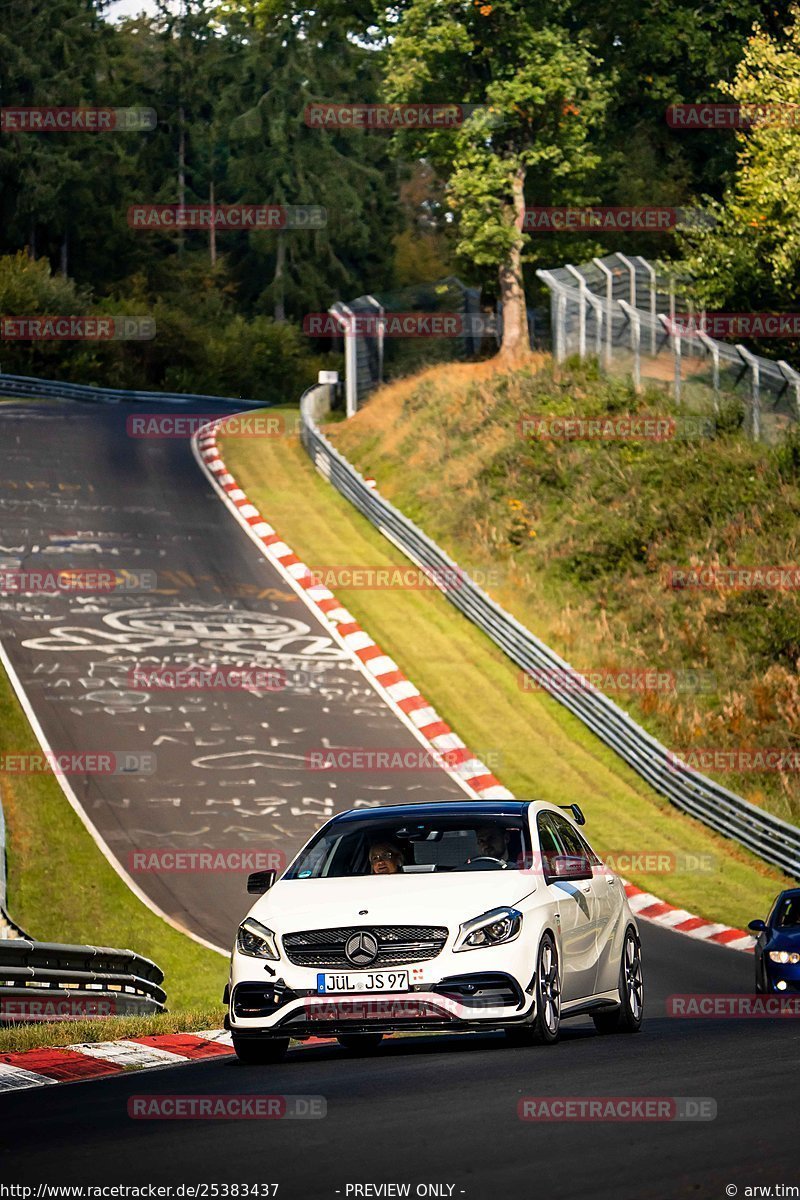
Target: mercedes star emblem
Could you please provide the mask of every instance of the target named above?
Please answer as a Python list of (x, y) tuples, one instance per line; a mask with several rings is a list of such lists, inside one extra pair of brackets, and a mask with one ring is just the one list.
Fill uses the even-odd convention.
[(379, 945), (377, 939), (370, 932), (360, 931), (349, 937), (345, 944), (345, 954), (347, 958), (354, 966), (363, 967), (371, 965), (379, 955)]

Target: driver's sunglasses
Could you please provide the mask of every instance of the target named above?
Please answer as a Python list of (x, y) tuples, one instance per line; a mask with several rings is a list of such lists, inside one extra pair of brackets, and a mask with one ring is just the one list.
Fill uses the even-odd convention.
[(392, 861), (396, 856), (396, 852), (389, 851), (387, 852), (379, 852), (370, 856), (370, 862), (373, 863), (381, 861)]

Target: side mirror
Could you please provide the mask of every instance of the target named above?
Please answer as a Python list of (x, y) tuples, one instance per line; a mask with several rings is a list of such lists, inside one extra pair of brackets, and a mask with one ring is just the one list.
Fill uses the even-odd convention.
[(760, 919), (754, 919), (748, 925), (748, 929), (755, 933), (763, 932), (766, 928), (766, 925), (764, 921)]
[(546, 860), (545, 871), (545, 879), (548, 884), (556, 882), (575, 882), (593, 879), (593, 873), (592, 865), (587, 855), (574, 855), (570, 856), (552, 855)]
[(248, 893), (258, 895), (263, 894), (271, 888), (275, 881), (277, 872), (273, 869), (251, 873), (248, 877), (247, 886)]

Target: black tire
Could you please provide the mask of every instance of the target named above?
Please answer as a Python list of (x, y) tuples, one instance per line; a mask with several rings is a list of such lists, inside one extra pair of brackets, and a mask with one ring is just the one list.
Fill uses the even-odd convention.
[(247, 1065), (263, 1065), (277, 1063), (283, 1060), (288, 1049), (290, 1038), (240, 1038), (233, 1034), (232, 1040), (234, 1050), (239, 1061)]
[(366, 1033), (338, 1035), (337, 1040), (342, 1047), (350, 1052), (361, 1053), (366, 1053), (376, 1050), (383, 1040), (383, 1033)]
[(641, 950), (640, 942), (632, 927), (626, 931), (620, 968), (619, 983), (620, 1005), (612, 1011), (603, 1011), (593, 1014), (592, 1018), (597, 1032), (601, 1034), (638, 1033), (642, 1024), (644, 1005), (644, 989), (642, 973)]
[[(528, 1041), (537, 1044), (554, 1044), (558, 1039), (560, 1031), (561, 1007), (561, 982), (557, 948), (554, 939), (550, 933), (544, 933), (539, 947), (536, 972), (536, 1016), (534, 1022), (529, 1026)], [(515, 1035), (518, 1030), (508, 1031)]]

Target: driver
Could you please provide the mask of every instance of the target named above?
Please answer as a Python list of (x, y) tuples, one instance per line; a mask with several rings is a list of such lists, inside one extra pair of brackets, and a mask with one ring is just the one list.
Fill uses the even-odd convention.
[(390, 838), (386, 838), (373, 843), (370, 847), (368, 853), (371, 875), (386, 875), (400, 873), (405, 860), (404, 852), (399, 843)]
[(476, 838), (480, 855), (497, 859), (505, 863), (509, 863), (509, 831), (503, 827), (495, 825), (487, 825), (476, 830)]

